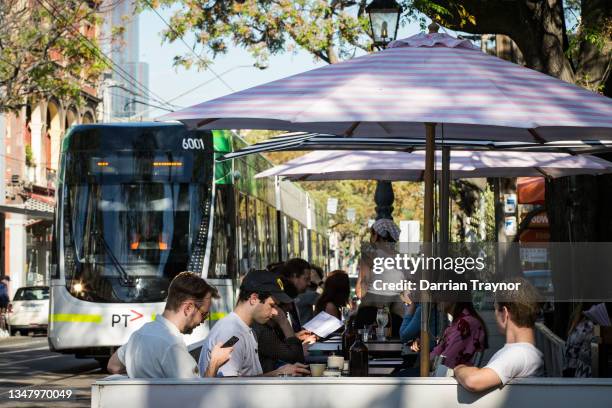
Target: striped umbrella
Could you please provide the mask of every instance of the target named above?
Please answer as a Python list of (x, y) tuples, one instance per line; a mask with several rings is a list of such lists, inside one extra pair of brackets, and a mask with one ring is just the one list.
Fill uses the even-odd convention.
[[(425, 167), (425, 156), (423, 150), (411, 153), (392, 151), (331, 151), (312, 152), (266, 170), (257, 174), (256, 178), (280, 176), (296, 181), (361, 180), (407, 181), (419, 181), (423, 179)], [(592, 175), (612, 173), (612, 162), (590, 155), (571, 155), (566, 153), (530, 152), (469, 151), (452, 151), (449, 166), (452, 178), (503, 177), (539, 176), (558, 177), (573, 175)], [(438, 173), (441, 169), (441, 152), (436, 152), (435, 168)]]
[(467, 40), (459, 40), (442, 33), (418, 35), (391, 43), (386, 50), (319, 68), (202, 103), (164, 116), (162, 120), (179, 120), (189, 125), (213, 129), (277, 129), (307, 131), (340, 135), (423, 138), (423, 123), (439, 123), (435, 133), (438, 138), (534, 141), (612, 139), (612, 103), (610, 99), (549, 76), (484, 53)]
[[(418, 35), (391, 43), (386, 50), (303, 73), (225, 96), (164, 116), (162, 120), (180, 120), (189, 126), (211, 129), (276, 129), (314, 132), (350, 136), (426, 138), (426, 144), (423, 241), (431, 243), (433, 235), (434, 154), (436, 139), (473, 139), (544, 142), (558, 140), (612, 140), (612, 100), (543, 74), (483, 53), (467, 40), (461, 40), (439, 33)], [(428, 376), (429, 358), (428, 308), (423, 308), (421, 338), (421, 375)]]

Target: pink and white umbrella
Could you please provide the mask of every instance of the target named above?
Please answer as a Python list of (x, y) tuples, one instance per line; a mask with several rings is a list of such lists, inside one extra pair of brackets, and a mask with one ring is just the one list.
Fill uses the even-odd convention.
[[(542, 142), (560, 140), (612, 140), (612, 100), (543, 74), (483, 53), (467, 40), (459, 40), (444, 34), (418, 34), (392, 43), (387, 50), (316, 69), (199, 104), (165, 116), (161, 120), (178, 120), (192, 127), (211, 129), (275, 129), (305, 131), (350, 136), (423, 138), (427, 140), (426, 152), (423, 238), (430, 243), (433, 236), (433, 183), (435, 142), (444, 139), (469, 139)], [(429, 367), (428, 312), (424, 307), (422, 319), (421, 374), (427, 376)]]
[[(422, 181), (425, 168), (425, 153), (421, 151), (411, 153), (390, 151), (315, 151), (259, 173), (256, 178), (279, 176), (296, 181), (361, 180), (408, 181)], [(450, 163), (451, 178), (504, 177), (546, 176), (557, 177), (576, 175), (592, 175), (612, 173), (612, 162), (590, 155), (572, 155), (564, 153), (477, 151), (451, 151)], [(436, 171), (441, 171), (441, 153), (437, 152), (435, 162)]]
[(612, 103), (610, 99), (549, 76), (484, 53), (467, 40), (459, 40), (444, 34), (418, 34), (392, 43), (386, 50), (302, 73), (205, 102), (164, 116), (162, 120), (178, 120), (192, 126), (213, 129), (276, 129), (309, 131), (340, 135), (423, 138), (423, 123), (438, 123), (436, 138), (524, 141), (585, 140), (612, 139)]

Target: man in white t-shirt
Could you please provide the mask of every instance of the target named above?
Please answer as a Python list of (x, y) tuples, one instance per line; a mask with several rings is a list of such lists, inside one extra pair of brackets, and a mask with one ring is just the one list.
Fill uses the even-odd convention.
[(539, 306), (537, 302), (538, 298), (537, 290), (527, 281), (521, 278), (514, 278), (506, 281), (520, 284), (516, 291), (500, 291), (496, 293), (495, 308), (495, 314), (498, 328), (506, 336), (506, 343), (503, 348), (496, 352), (485, 367), (481, 368), (459, 365), (454, 368), (454, 374), (458, 382), (467, 390), (477, 392), (506, 384), (511, 378), (539, 376), (543, 375), (543, 355), (535, 346), (534, 326)]
[[(189, 334), (207, 318), (212, 297), (218, 298), (217, 290), (196, 274), (189, 272), (182, 272), (173, 279), (168, 290), (168, 296), (164, 312), (157, 315), (154, 321), (147, 323), (131, 335), (127, 343), (118, 349), (111, 357), (108, 364), (108, 371), (113, 374), (126, 374), (131, 378), (199, 378), (200, 374), (197, 363), (188, 351), (182, 334)], [(233, 348), (221, 348), (221, 342), (213, 347), (209, 364), (203, 368), (203, 376), (214, 377), (219, 369), (229, 358)]]
[(218, 371), (218, 376), (258, 376), (262, 375), (271, 376), (283, 375), (298, 376), (310, 374), (305, 365), (299, 363), (291, 364), (286, 364), (271, 372), (263, 373), (258, 354), (258, 344), (251, 326), (254, 322), (264, 324), (277, 314), (275, 303), (288, 303), (293, 300), (284, 292), (280, 275), (267, 270), (258, 270), (247, 273), (241, 285), (237, 305), (232, 313), (218, 321), (213, 327), (204, 341), (200, 355), (199, 364), (201, 370), (210, 365), (210, 361), (215, 344), (223, 343), (235, 336), (239, 340), (235, 343), (231, 358)]

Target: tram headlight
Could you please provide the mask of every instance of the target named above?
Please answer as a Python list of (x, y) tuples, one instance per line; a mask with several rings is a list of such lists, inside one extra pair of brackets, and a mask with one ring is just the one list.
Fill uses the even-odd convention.
[(83, 292), (83, 284), (79, 282), (73, 284), (73, 291), (78, 294), (79, 293)]

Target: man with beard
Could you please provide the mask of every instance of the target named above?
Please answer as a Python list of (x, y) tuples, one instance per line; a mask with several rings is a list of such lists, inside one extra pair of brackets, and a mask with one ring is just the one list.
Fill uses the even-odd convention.
[(266, 270), (255, 270), (248, 273), (244, 278), (240, 287), (237, 304), (233, 312), (220, 320), (215, 324), (204, 341), (200, 355), (199, 363), (201, 370), (209, 366), (212, 359), (215, 344), (228, 341), (233, 337), (237, 338), (233, 352), (228, 362), (218, 370), (218, 375), (226, 377), (239, 376), (275, 376), (279, 375), (300, 376), (310, 374), (305, 365), (299, 363), (283, 365), (277, 369), (264, 373), (259, 358), (258, 343), (252, 327), (256, 323), (263, 325), (279, 313), (275, 306), (282, 303), (291, 303), (292, 299), (284, 292), (284, 286), (279, 274)]
[[(212, 298), (219, 298), (217, 290), (196, 274), (189, 272), (182, 272), (175, 277), (170, 284), (164, 313), (157, 315), (154, 321), (147, 323), (131, 335), (130, 340), (113, 354), (107, 366), (109, 372), (115, 374), (126, 374), (131, 378), (196, 378), (200, 376), (197, 363), (190, 354), (181, 334), (189, 334), (207, 318)], [(217, 343), (213, 348), (208, 366), (204, 369), (203, 376), (212, 377), (216, 375), (218, 370), (230, 357), (233, 347), (221, 348), (222, 343)]]

